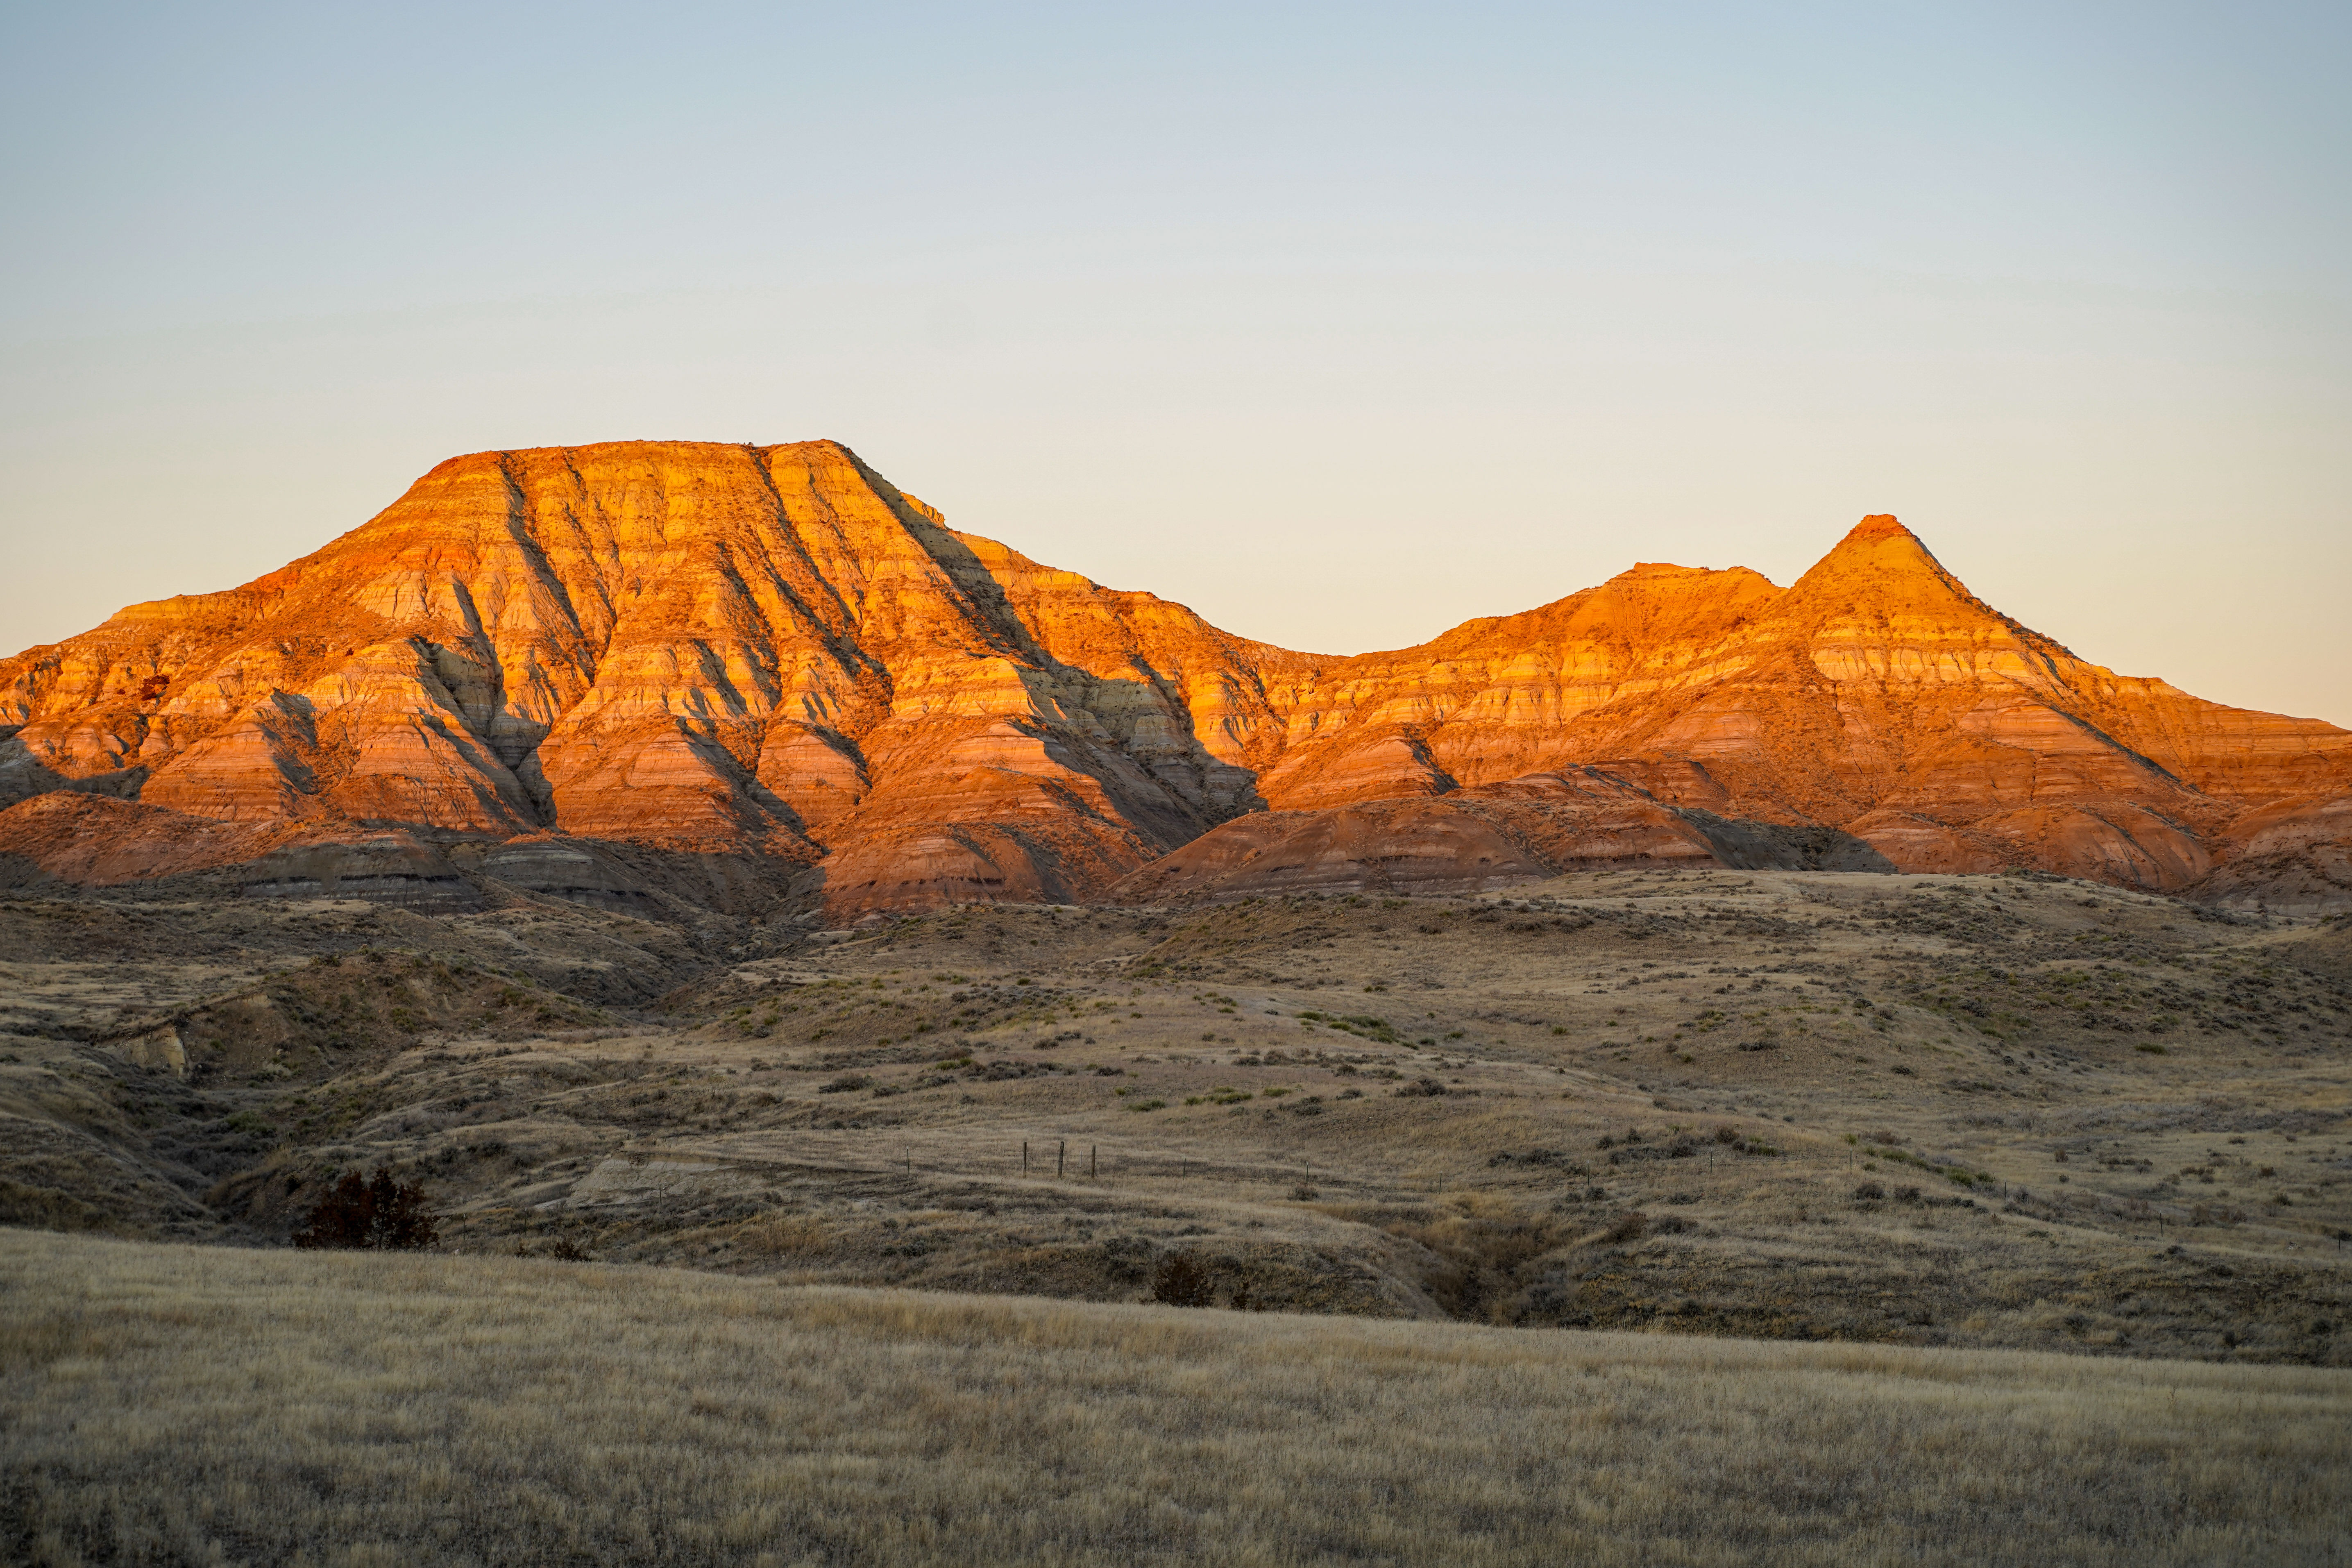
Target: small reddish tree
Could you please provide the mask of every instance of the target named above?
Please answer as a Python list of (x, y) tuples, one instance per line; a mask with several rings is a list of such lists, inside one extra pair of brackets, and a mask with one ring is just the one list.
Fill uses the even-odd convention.
[(307, 1248), (409, 1249), (428, 1247), (436, 1237), (436, 1217), (424, 1206), (425, 1194), (419, 1184), (396, 1181), (386, 1167), (380, 1167), (371, 1180), (355, 1172), (345, 1173), (316, 1207), (304, 1228), (294, 1234), (294, 1245)]

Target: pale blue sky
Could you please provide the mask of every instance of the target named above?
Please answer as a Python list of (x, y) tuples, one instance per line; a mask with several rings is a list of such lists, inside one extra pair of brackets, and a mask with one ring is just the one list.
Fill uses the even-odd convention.
[(2342, 6), (1172, 6), (1149, 16), (1101, 7), (29, 6), (1, 7), (0, 652), (85, 629), (127, 601), (243, 582), (360, 523), (442, 457), (493, 447), (657, 436), (762, 442), (835, 436), (962, 526), (1117, 586), (1152, 588), (1243, 634), (1331, 652), (1395, 646), (1586, 587), (1638, 559), (1754, 567), (1787, 583), (1865, 511), (1895, 510), (1987, 599), (2103, 663), (2235, 703), (2352, 721), (2352, 13)]

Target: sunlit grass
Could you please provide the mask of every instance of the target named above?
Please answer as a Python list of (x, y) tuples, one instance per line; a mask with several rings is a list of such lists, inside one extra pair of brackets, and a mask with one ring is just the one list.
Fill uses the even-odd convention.
[(37, 1562), (990, 1563), (2174, 1563), (2341, 1561), (2343, 1487), (2352, 1456), (2352, 1375), (2339, 1371), (1480, 1328), (781, 1285), (671, 1271), (491, 1258), (235, 1251), (0, 1231), (1, 1556)]

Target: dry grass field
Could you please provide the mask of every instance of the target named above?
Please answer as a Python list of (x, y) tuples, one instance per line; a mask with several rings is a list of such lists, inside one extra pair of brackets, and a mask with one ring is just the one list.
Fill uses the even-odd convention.
[(1580, 875), (1475, 897), (1295, 897), (1148, 910), (974, 906), (828, 932), (683, 912), (665, 921), (527, 898), (454, 915), (346, 902), (22, 900), (0, 908), (0, 1221), (132, 1237), (281, 1242), (341, 1170), (385, 1165), (428, 1192), (448, 1250), (685, 1266), (782, 1280), (1139, 1301), (1171, 1253), (1197, 1261), (1221, 1304), (1452, 1321), (2352, 1365), (2352, 931), (2033, 876), (1944, 877), (1640, 868)]
[(246, 1250), (0, 1231), (0, 1557), (32, 1563), (302, 1563), (1225, 1564), (2324, 1563), (2347, 1560), (2346, 1484), (2352, 1479), (2352, 1373), (2331, 1369), (1481, 1327), (781, 1284), (672, 1269), (506, 1258)]

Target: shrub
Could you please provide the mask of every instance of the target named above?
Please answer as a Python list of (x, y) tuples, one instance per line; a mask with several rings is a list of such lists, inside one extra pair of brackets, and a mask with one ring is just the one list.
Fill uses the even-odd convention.
[(1151, 1298), (1160, 1304), (1200, 1308), (1214, 1306), (1214, 1290), (1209, 1273), (1194, 1255), (1189, 1252), (1171, 1252), (1162, 1258), (1154, 1274)]
[(1855, 1188), (1853, 1195), (1856, 1202), (1868, 1202), (1882, 1201), (1885, 1196), (1885, 1190), (1880, 1184), (1874, 1182), (1864, 1182)]
[(1555, 1149), (1537, 1148), (1522, 1152), (1502, 1151), (1491, 1155), (1487, 1163), (1489, 1168), (1517, 1165), (1556, 1168), (1570, 1175), (1590, 1174), (1588, 1167), (1572, 1160), (1565, 1152)]
[(424, 1205), (425, 1194), (420, 1184), (395, 1181), (387, 1168), (380, 1167), (371, 1181), (355, 1172), (346, 1173), (313, 1210), (305, 1227), (292, 1237), (298, 1248), (414, 1249), (430, 1246), (436, 1237), (436, 1219)]

